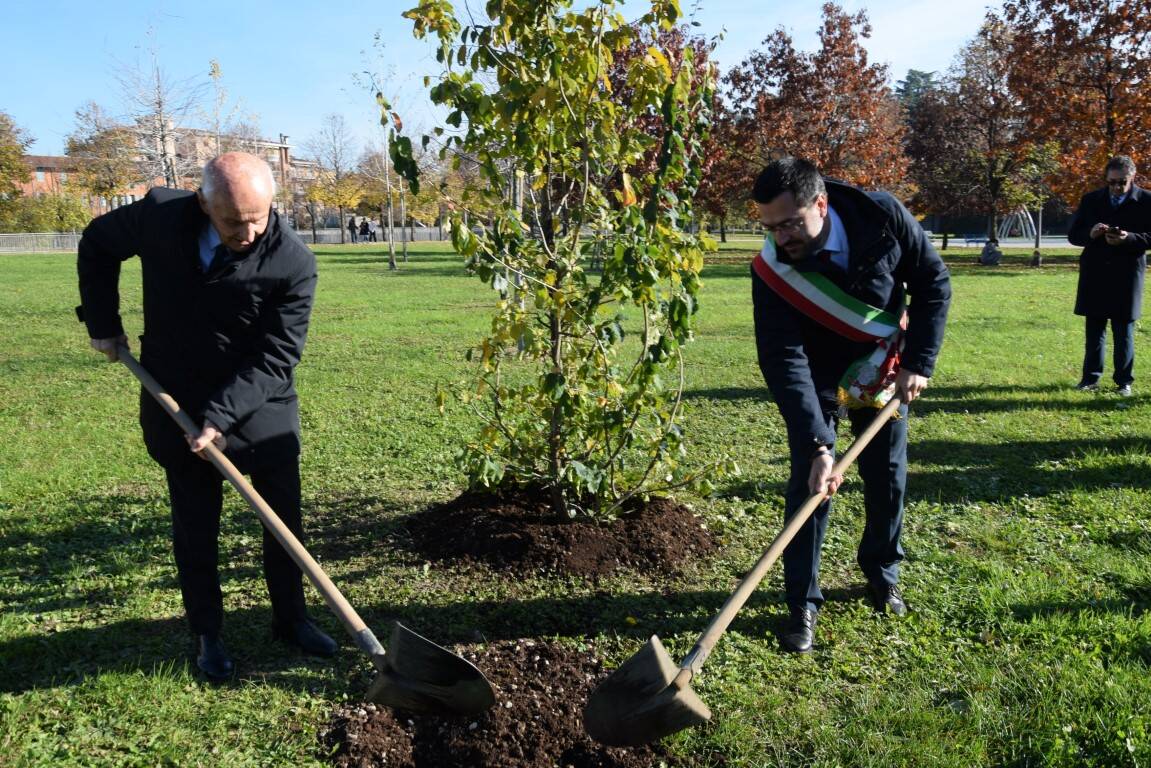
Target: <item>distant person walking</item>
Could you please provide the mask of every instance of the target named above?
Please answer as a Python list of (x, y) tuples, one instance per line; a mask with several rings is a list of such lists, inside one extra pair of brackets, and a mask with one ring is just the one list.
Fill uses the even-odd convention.
[(368, 219), (368, 236), (370, 242), (377, 242), (377, 226), (374, 220)]
[(366, 217), (361, 223), (359, 229), (359, 234), (362, 242), (368, 242), (371, 233), (370, 230), (369, 221)]
[(351, 243), (353, 244), (357, 243), (357, 233), (358, 231), (354, 215), (348, 219), (347, 226)]
[(1068, 236), (1071, 244), (1083, 247), (1079, 260), (1079, 279), (1074, 313), (1085, 317), (1085, 349), (1081, 378), (1077, 387), (1081, 391), (1097, 391), (1103, 373), (1107, 323), (1111, 323), (1113, 346), (1113, 380), (1120, 395), (1131, 395), (1134, 378), (1134, 321), (1140, 317), (1146, 262), (1145, 252), (1151, 245), (1151, 193), (1133, 184), (1138, 170), (1130, 156), (1115, 156), (1106, 164), (1104, 177), (1106, 186), (1083, 196), (1073, 217)]

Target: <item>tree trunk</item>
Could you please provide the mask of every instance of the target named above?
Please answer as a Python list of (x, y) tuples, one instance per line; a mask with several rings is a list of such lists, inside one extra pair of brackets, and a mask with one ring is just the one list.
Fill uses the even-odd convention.
[(946, 217), (942, 215), (938, 215), (938, 225), (942, 233), (941, 250), (946, 251), (948, 247), (949, 236), (948, 235), (948, 230), (946, 224)]
[(317, 231), (316, 222), (315, 205), (313, 202), (309, 202), (309, 209), (311, 217), (311, 226), (313, 238), (313, 245), (315, 245), (317, 240)]
[(720, 243), (727, 243), (726, 226), (726, 216), (719, 216), (720, 232)]
[(389, 270), (397, 270), (398, 268), (396, 261), (394, 243), (392, 240), (392, 235), (388, 213), (386, 206), (381, 205), (380, 211), (381, 215), (381, 228), (387, 221), (387, 236), (389, 248)]
[(400, 183), (400, 215), (401, 231), (402, 253), (402, 261), (406, 264), (408, 260), (408, 239), (403, 231), (406, 220), (406, 203), (404, 185)]
[(344, 218), (344, 210), (343, 206), (338, 206), (339, 217), (338, 222), (340, 234), (340, 244), (346, 244), (346, 228)]
[[(564, 471), (563, 450), (563, 414), (561, 405), (557, 403), (552, 406), (549, 422), (548, 459), (551, 484), (550, 494), (552, 511), (558, 517), (567, 517), (568, 511), (562, 480)], [(555, 243), (554, 228), (554, 212), (552, 206), (552, 180), (549, 167), (544, 170), (547, 181), (543, 186), (541, 204), (541, 217), (542, 235), (546, 250), (554, 254)], [(563, 375), (562, 340), (562, 308), (553, 305), (549, 314), (549, 340), (553, 374)], [(564, 284), (559, 261), (553, 258), (546, 267), (556, 273), (555, 288), (559, 288)]]
[(385, 131), (385, 143), (383, 155), (386, 199), (386, 210), (387, 236), (389, 252), (389, 270), (393, 271), (398, 268), (396, 263), (392, 213), (393, 209), (390, 173), (390, 150), (388, 142), (388, 135)]

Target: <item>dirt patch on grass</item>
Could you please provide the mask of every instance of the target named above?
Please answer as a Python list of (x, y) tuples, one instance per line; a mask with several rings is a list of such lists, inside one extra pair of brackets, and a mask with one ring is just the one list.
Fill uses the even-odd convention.
[(623, 568), (635, 570), (669, 572), (681, 569), (686, 563), (696, 561), (715, 549), (715, 543), (700, 518), (682, 504), (668, 499), (638, 501), (613, 523), (605, 524), (586, 519), (558, 518), (551, 513), (546, 495), (539, 491), (518, 491), (499, 494), (467, 492), (450, 502), (430, 508), (411, 517), (406, 524), (415, 551), (432, 561), (481, 562), (498, 569), (523, 573), (548, 571), (587, 577), (605, 576)]
[(582, 711), (591, 692), (607, 672), (592, 651), (578, 651), (536, 641), (522, 640), (498, 642), (462, 655), (482, 669), (496, 690), (496, 704), (480, 716), (459, 718), (401, 713), (368, 704), (352, 704), (337, 709), (320, 737), (325, 751), (339, 768), (555, 768), (647, 768), (669, 760), (658, 745), (633, 748), (609, 748), (596, 744), (582, 729)]

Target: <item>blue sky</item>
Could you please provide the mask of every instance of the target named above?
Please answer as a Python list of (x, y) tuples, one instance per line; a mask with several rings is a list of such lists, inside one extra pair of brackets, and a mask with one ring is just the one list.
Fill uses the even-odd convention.
[[(209, 61), (216, 58), (223, 72), (222, 84), (267, 137), (287, 134), (299, 153), (327, 114), (342, 113), (362, 144), (379, 140), (373, 96), (353, 78), (366, 69), (388, 76), (386, 92), (416, 125), (432, 122), (421, 79), (438, 71), (430, 44), (412, 40), (410, 23), (399, 16), (414, 0), (338, 0), (304, 3), (291, 0), (270, 3), (224, 2), (220, 0), (92, 3), (34, 0), (8, 4), (2, 15), (5, 32), (5, 76), (0, 84), (0, 107), (37, 140), (28, 151), (37, 154), (61, 154), (77, 108), (91, 99), (115, 114), (125, 110), (116, 70), (147, 62), (154, 47), (166, 72), (174, 80), (197, 79), (207, 84)], [(874, 0), (867, 2), (845, 0), (840, 4), (849, 11), (866, 9), (874, 29), (868, 48), (873, 60), (889, 63), (893, 80), (901, 79), (909, 68), (944, 71), (962, 44), (974, 35), (984, 14), (987, 0)], [(737, 63), (777, 26), (788, 28), (800, 49), (813, 49), (821, 4), (756, 0), (701, 0), (696, 15), (700, 33), (711, 35), (727, 30), (717, 53), (724, 70)], [(695, 0), (681, 0), (686, 13)]]

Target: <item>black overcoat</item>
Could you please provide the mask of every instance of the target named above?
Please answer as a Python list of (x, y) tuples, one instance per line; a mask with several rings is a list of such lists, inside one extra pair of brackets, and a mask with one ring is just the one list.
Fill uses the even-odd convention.
[[(905, 369), (931, 377), (942, 342), (951, 293), (948, 270), (916, 220), (894, 197), (885, 192), (867, 192), (827, 179), (828, 202), (844, 223), (849, 247), (849, 267), (847, 274), (812, 257), (793, 265), (801, 271), (819, 271), (852, 296), (871, 305), (895, 312), (903, 305), (909, 293), (907, 330), (901, 364)], [(835, 442), (825, 414), (835, 409), (837, 384), (849, 365), (874, 348), (874, 344), (850, 341), (800, 312), (755, 275), (753, 270), (753, 302), (758, 362), (787, 427), (791, 448), (802, 452)]]
[[(235, 255), (234, 261), (204, 269), (199, 256), (198, 236), (208, 221), (194, 193), (156, 187), (142, 199), (94, 219), (84, 231), (77, 254), (82, 313), (91, 338), (111, 338), (122, 334), (118, 286), (121, 262), (137, 254), (142, 264), (144, 331), (140, 341), (140, 361), (196, 421), (208, 419), (228, 437), (227, 455), (245, 472), (297, 456), (300, 448), (300, 426), (294, 370), (303, 352), (317, 278), (315, 257), (273, 209), (266, 231), (246, 254)], [(165, 467), (187, 455), (188, 447), (178, 427), (145, 392), (141, 394), (140, 422), (149, 454)]]
[[(1078, 315), (1109, 318), (1124, 321), (1140, 318), (1146, 261), (1145, 252), (1151, 245), (1151, 192), (1134, 186), (1127, 198), (1118, 208), (1111, 206), (1109, 191), (1105, 188), (1091, 192), (1083, 196), (1072, 220), (1068, 236), (1071, 244), (1083, 247), (1079, 261), (1079, 281), (1074, 312)], [(1116, 246), (1108, 245), (1103, 237), (1091, 240), (1089, 232), (1098, 222), (1122, 228), (1133, 236), (1128, 241)]]

